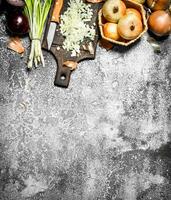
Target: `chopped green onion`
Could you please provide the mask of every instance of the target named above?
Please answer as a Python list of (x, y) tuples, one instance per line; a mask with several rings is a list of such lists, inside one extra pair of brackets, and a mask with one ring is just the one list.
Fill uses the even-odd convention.
[(28, 68), (32, 68), (33, 67), (33, 63), (34, 64), (36, 68), (38, 64), (42, 62), (43, 66), (45, 65), (41, 47), (41, 43), (44, 27), (46, 21), (52, 2), (52, 0), (25, 0), (26, 5), (24, 10), (27, 17), (28, 17), (30, 29), (29, 35), (31, 40), (31, 49), (29, 58), (28, 63)]

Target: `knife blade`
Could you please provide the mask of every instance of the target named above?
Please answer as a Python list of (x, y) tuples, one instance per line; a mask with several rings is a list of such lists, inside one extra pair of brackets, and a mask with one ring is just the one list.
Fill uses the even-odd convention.
[(55, 2), (52, 14), (51, 21), (50, 23), (48, 32), (47, 37), (48, 50), (50, 50), (54, 37), (57, 25), (59, 23), (60, 19), (60, 14), (63, 4), (63, 0), (55, 0)]

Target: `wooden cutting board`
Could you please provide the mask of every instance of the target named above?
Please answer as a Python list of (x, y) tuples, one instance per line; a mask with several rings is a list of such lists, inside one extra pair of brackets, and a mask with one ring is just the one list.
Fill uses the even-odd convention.
[[(83, 60), (88, 59), (94, 59), (99, 35), (98, 24), (97, 20), (98, 16), (98, 13), (100, 6), (99, 4), (92, 4), (90, 3), (93, 10), (93, 16), (91, 22), (88, 22), (89, 25), (92, 26), (95, 24), (96, 34), (94, 40), (92, 43), (93, 51), (91, 51), (91, 52), (84, 48), (83, 49), (83, 45), (84, 47), (88, 45), (90, 41), (86, 39), (81, 45), (81, 50), (79, 56), (72, 57), (70, 52), (62, 48), (63, 44), (64, 38), (61, 33), (59, 28), (59, 24), (57, 25), (56, 30), (56, 32), (53, 41), (50, 51), (53, 55), (56, 60), (57, 64), (57, 69), (54, 84), (56, 86), (63, 87), (67, 88), (69, 84), (70, 80), (70, 76), (72, 71), (72, 69), (63, 64), (67, 61), (73, 61), (77, 63), (78, 63)], [(42, 47), (47, 50), (48, 50), (47, 40), (47, 36), (48, 32), (53, 9), (54, 5), (54, 3), (53, 3), (48, 19), (42, 44)], [(67, 9), (69, 0), (64, 0), (64, 4), (61, 11), (61, 16)]]

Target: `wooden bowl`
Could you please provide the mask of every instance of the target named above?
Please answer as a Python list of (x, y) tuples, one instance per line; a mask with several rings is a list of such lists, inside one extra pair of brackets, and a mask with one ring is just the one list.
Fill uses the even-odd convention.
[(102, 8), (99, 12), (98, 15), (98, 19), (99, 27), (102, 38), (112, 43), (124, 46), (127, 46), (133, 43), (141, 37), (147, 30), (148, 29), (147, 24), (146, 15), (144, 14), (146, 14), (144, 9), (142, 5), (137, 3), (130, 0), (125, 0), (124, 2), (127, 8), (133, 8), (137, 9), (140, 13), (142, 17), (143, 29), (143, 30), (140, 35), (136, 38), (132, 40), (124, 40), (126, 39), (115, 40), (105, 37), (103, 33), (103, 28), (104, 24), (108, 21), (106, 20), (105, 19), (102, 14)]

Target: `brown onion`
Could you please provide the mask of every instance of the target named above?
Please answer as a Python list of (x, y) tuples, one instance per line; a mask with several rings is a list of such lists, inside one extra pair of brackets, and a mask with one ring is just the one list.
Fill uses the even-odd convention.
[(160, 36), (168, 35), (171, 31), (171, 18), (170, 14), (166, 11), (160, 10), (153, 12), (150, 16), (148, 20), (148, 24), (149, 28), (155, 35)]
[(99, 3), (105, 1), (103, 0), (86, 0), (87, 2), (94, 3)]
[(169, 6), (170, 0), (147, 0), (147, 4), (149, 8), (153, 11), (162, 10), (166, 10)]

